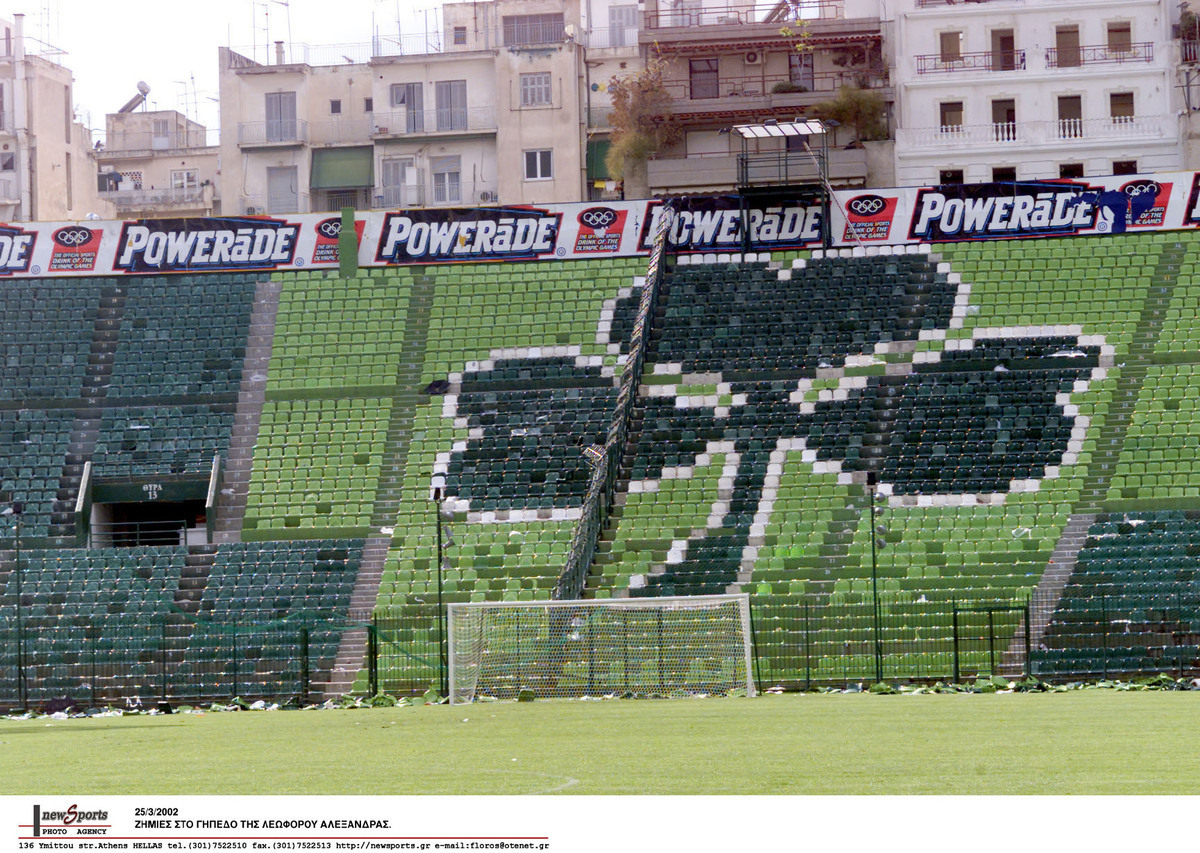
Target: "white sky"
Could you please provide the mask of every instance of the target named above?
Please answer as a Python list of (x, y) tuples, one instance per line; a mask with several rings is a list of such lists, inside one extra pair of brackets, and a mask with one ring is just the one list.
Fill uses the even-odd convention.
[(257, 44), (260, 61), (267, 56), (267, 45), (277, 40), (289, 41), (289, 18), (292, 43), (316, 46), (370, 43), (374, 26), (383, 36), (419, 34), (428, 20), (430, 29), (437, 29), (437, 0), (17, 0), (0, 13), (6, 17), (24, 11), (26, 34), (67, 52), (55, 60), (74, 72), (74, 99), (82, 122), (94, 129), (103, 130), (105, 113), (115, 112), (135, 94), (138, 80), (149, 84), (148, 104), (150, 109), (175, 109), (215, 129), (218, 123), (218, 47), (248, 48)]

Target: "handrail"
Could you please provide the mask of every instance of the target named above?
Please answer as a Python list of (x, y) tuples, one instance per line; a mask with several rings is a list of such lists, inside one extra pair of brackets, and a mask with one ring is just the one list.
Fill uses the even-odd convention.
[(655, 306), (659, 294), (668, 235), (675, 221), (675, 211), (668, 201), (664, 206), (648, 263), (646, 281), (642, 291), (629, 345), (629, 351), (604, 447), (588, 449), (593, 463), (592, 474), (564, 568), (555, 587), (553, 598), (557, 600), (581, 598), (598, 540), (611, 512), (625, 444), (648, 347)]

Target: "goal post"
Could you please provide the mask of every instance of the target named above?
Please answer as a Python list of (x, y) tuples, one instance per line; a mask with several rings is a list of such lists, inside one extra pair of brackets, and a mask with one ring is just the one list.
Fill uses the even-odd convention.
[(542, 698), (575, 698), (620, 695), (659, 696), (754, 694), (749, 595), (725, 595), (589, 600), (455, 603), (448, 606), (450, 703), (469, 703), (479, 697), (515, 698), (526, 692)]

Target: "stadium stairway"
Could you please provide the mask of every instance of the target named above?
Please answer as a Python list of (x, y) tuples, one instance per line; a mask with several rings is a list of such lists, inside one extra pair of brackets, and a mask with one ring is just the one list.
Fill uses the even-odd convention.
[(214, 538), (217, 543), (239, 541), (246, 507), (254, 450), (262, 417), (267, 378), (282, 285), (277, 281), (264, 277), (258, 281), (248, 330), (245, 359), (238, 396), (237, 407), (224, 470), (222, 492), (219, 502)]

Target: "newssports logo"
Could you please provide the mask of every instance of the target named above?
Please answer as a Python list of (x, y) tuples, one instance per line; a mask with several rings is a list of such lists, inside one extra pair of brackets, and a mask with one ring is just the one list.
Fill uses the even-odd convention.
[(33, 804), (32, 809), (32, 837), (63, 836), (68, 835), (68, 829), (74, 828), (79, 835), (103, 835), (109, 827), (107, 811), (102, 809), (82, 809), (75, 803), (64, 809), (43, 809), (40, 804)]

